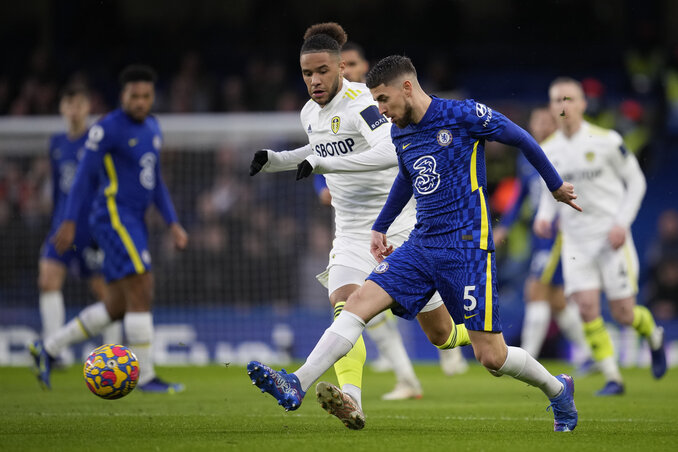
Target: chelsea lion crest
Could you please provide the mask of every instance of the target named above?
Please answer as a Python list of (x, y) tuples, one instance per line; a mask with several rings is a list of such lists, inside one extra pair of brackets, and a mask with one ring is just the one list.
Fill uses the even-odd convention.
[(334, 134), (337, 134), (339, 130), (340, 126), (340, 117), (338, 116), (334, 116), (331, 120), (331, 129)]
[(437, 141), (439, 145), (444, 146), (448, 146), (452, 141), (452, 135), (450, 131), (446, 129), (441, 129), (437, 134)]
[(383, 261), (374, 268), (374, 272), (380, 274), (384, 273), (388, 270), (389, 266), (388, 262), (384, 261)]

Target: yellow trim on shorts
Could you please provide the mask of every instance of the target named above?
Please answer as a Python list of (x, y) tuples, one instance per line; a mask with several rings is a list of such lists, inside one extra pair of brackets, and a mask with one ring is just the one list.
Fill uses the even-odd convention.
[(477, 176), (477, 148), (479, 143), (478, 139), (473, 146), (470, 165), (470, 177), (472, 192), (478, 190), (479, 194), (481, 211), (481, 220), (480, 241), (479, 245), (480, 249), (487, 250), (488, 246), (488, 242), (489, 232), (487, 208), (485, 197), (482, 187), (479, 186)]
[(121, 222), (115, 198), (118, 191), (118, 180), (112, 157), (109, 153), (104, 156), (104, 163), (106, 171), (110, 181), (104, 192), (107, 199), (107, 206), (111, 220), (111, 224), (113, 228), (117, 233), (126, 249), (132, 261), (137, 274), (144, 274), (145, 268), (137, 249), (126, 228)]
[(627, 239), (623, 246), (624, 257), (627, 264), (628, 269), (627, 274), (634, 292), (637, 294), (638, 292), (638, 282), (636, 274), (634, 273), (633, 258), (632, 260), (629, 244)]
[(549, 254), (549, 257), (546, 265), (539, 278), (541, 283), (545, 285), (551, 285), (555, 271), (560, 261), (561, 256), (562, 242), (562, 236), (560, 232), (558, 232)]
[(493, 318), (492, 311), (493, 307), (492, 302), (492, 267), (491, 265), (492, 253), (487, 252), (487, 257), (486, 279), (485, 296), (485, 308), (484, 331), (493, 331), (492, 316)]

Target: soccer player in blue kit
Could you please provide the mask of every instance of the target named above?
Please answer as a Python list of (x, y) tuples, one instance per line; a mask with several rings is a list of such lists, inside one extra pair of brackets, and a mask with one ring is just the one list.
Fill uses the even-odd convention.
[(121, 107), (106, 116), (90, 128), (85, 146), (86, 152), (80, 163), (67, 203), (63, 221), (53, 239), (56, 250), (62, 254), (71, 247), (77, 232), (75, 219), (79, 216), (89, 192), (96, 192), (89, 219), (93, 236), (104, 252), (103, 272), (109, 286), (108, 294), (104, 301), (88, 307), (57, 332), (34, 345), (34, 356), (39, 372), (38, 376), (44, 386), (49, 387), (50, 365), (63, 347), (96, 334), (113, 321), (122, 318), (129, 345), (139, 359), (140, 371), (138, 389), (149, 392), (173, 393), (183, 389), (183, 385), (164, 382), (155, 375), (152, 359), (153, 320), (151, 310), (153, 291), (153, 280), (144, 214), (151, 203), (156, 205), (169, 226), (175, 246), (182, 249), (187, 245), (188, 237), (178, 220), (168, 192), (160, 173), (159, 152), (162, 145), (162, 135), (158, 122), (150, 113), (154, 98), (155, 72), (147, 66), (133, 65), (122, 70), (120, 78), (122, 88)]
[[(101, 271), (101, 266), (103, 255), (89, 233), (88, 211), (84, 211), (77, 219), (78, 226), (73, 248), (62, 254), (58, 253), (50, 239), (56, 231), (63, 218), (67, 197), (74, 179), (78, 163), (83, 155), (88, 127), (88, 115), (90, 111), (90, 102), (88, 92), (83, 85), (72, 85), (65, 88), (60, 97), (59, 110), (67, 126), (67, 130), (52, 136), (49, 142), (49, 155), (52, 173), (53, 212), (50, 231), (40, 253), (38, 284), (40, 293), (39, 303), (42, 325), (42, 337), (48, 336), (64, 325), (65, 311), (62, 289), (68, 273), (88, 281), (91, 293), (99, 300), (104, 300), (106, 286)], [(104, 330), (105, 339), (120, 342), (121, 326), (117, 323)], [(93, 194), (83, 202), (87, 205), (92, 205)]]
[[(553, 376), (523, 349), (507, 346), (501, 333), (496, 293), (496, 283), (489, 209), (486, 200), (484, 153), (484, 140), (491, 139), (518, 147), (537, 169), (556, 199), (579, 210), (572, 185), (562, 180), (533, 138), (498, 112), (471, 100), (457, 101), (432, 98), (423, 91), (418, 82), (415, 68), (406, 56), (390, 56), (380, 61), (368, 74), (367, 84), (382, 113), (393, 121), (391, 133), (398, 157), (400, 169), (385, 205), (373, 226), (371, 252), (380, 263), (360, 288), (350, 296), (342, 312), (325, 332), (303, 365), (292, 374), (274, 370), (256, 361), (248, 363), (248, 373), (253, 383), (276, 398), (286, 410), (299, 408), (308, 387), (353, 346), (368, 321), (376, 314), (390, 307), (395, 314), (407, 319), (413, 319), (434, 291), (438, 290), (457, 323), (463, 321), (467, 327), (476, 358), (495, 376), (508, 375), (541, 389), (550, 400), (554, 415), (554, 431), (572, 431), (577, 425), (578, 415), (574, 403), (574, 381), (569, 375)], [(417, 223), (408, 240), (394, 251), (387, 243), (384, 231), (414, 194), (417, 204)]]

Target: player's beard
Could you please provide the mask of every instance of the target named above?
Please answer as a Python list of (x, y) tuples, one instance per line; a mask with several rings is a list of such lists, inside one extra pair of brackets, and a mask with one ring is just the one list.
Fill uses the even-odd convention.
[(403, 115), (399, 118), (395, 120), (395, 123), (397, 127), (402, 129), (406, 127), (413, 122), (412, 117), (413, 117), (412, 113), (412, 109), (411, 105), (406, 104), (405, 107)]
[(323, 103), (322, 104), (318, 102), (318, 104), (322, 107), (323, 107), (331, 102), (337, 94), (339, 89), (339, 84), (341, 79), (338, 77), (335, 81), (332, 86), (328, 91), (327, 101)]

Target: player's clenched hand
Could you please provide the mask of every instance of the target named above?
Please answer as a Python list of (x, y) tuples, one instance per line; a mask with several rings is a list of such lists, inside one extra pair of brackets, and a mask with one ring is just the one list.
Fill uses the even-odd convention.
[(608, 240), (614, 250), (620, 248), (624, 244), (626, 237), (626, 231), (623, 227), (618, 225), (614, 225), (611, 229), (608, 234)]
[(250, 165), (249, 175), (252, 176), (258, 173), (268, 161), (268, 150), (263, 149), (256, 152)]
[(70, 249), (73, 244), (75, 236), (76, 229), (76, 225), (74, 221), (70, 220), (64, 220), (61, 224), (54, 235), (51, 240), (59, 254), (62, 254), (69, 249)]
[(303, 178), (305, 178), (311, 175), (313, 171), (314, 168), (312, 164), (306, 159), (299, 163), (297, 167), (296, 179), (297, 181)]
[(370, 251), (373, 256), (378, 262), (382, 262), (384, 258), (391, 254), (394, 250), (393, 245), (388, 245), (386, 235), (380, 232), (372, 230), (371, 233), (371, 238)]
[(551, 222), (547, 220), (539, 219), (535, 219), (533, 226), (533, 230), (535, 234), (539, 237), (548, 239), (552, 237), (552, 229)]
[(569, 205), (576, 210), (581, 212), (583, 211), (580, 206), (573, 202), (574, 199), (577, 199), (577, 195), (574, 193), (574, 189), (573, 185), (567, 182), (563, 182), (563, 184), (556, 190), (552, 192), (553, 197), (558, 201)]
[(170, 231), (172, 236), (175, 247), (181, 250), (185, 249), (188, 243), (188, 235), (182, 226), (178, 223), (173, 223), (170, 227)]

